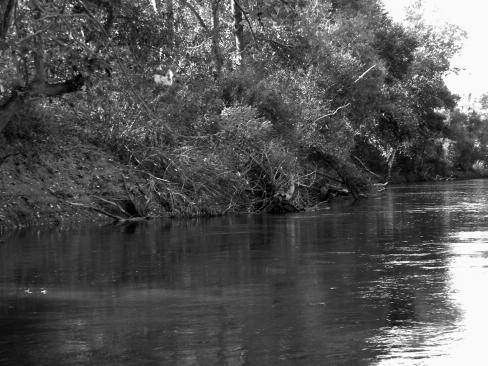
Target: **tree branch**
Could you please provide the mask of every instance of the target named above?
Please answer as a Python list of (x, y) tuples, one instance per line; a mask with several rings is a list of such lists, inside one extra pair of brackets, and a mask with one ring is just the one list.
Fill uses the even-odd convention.
[(256, 44), (257, 42), (256, 37), (253, 29), (252, 24), (251, 24), (246, 11), (244, 11), (244, 10), (237, 0), (234, 0), (234, 2), (241, 11), (248, 25), (253, 39)]
[[(338, 113), (340, 110), (350, 106), (352, 104), (349, 102), (345, 104), (341, 106), (340, 106), (333, 111), (322, 116), (321, 116), (313, 121), (312, 124), (314, 124), (321, 120), (321, 119), (332, 116)], [(367, 75), (370, 71), (376, 67), (376, 64), (374, 64), (364, 72), (358, 77), (355, 79), (354, 84), (358, 82)]]
[(98, 7), (100, 7), (104, 8), (107, 13), (107, 15), (104, 25), (103, 23), (103, 28), (107, 36), (108, 35), (109, 35), (114, 22), (115, 17), (114, 12), (114, 8), (111, 2), (107, 0), (81, 0), (82, 3), (88, 13), (94, 18), (92, 14), (89, 11), (84, 2), (85, 1)]
[(81, 90), (86, 81), (86, 79), (82, 74), (78, 74), (70, 79), (63, 82), (53, 83), (49, 83), (35, 84), (30, 87), (30, 90), (27, 91), (28, 96), (34, 97), (38, 96), (53, 97), (58, 96), (69, 93), (75, 92)]
[(377, 177), (378, 178), (382, 178), (377, 174), (375, 173), (366, 166), (357, 156), (353, 155), (352, 156), (353, 158), (358, 161), (361, 166), (369, 173)]
[(342, 109), (349, 107), (351, 104), (350, 102), (344, 105), (340, 106), (337, 108), (332, 112), (331, 112), (319, 117), (312, 122), (312, 124), (314, 124), (321, 120), (321, 119), (332, 116), (336, 114)]
[(278, 48), (284, 50), (287, 52), (291, 50), (292, 48), (292, 46), (276, 41), (275, 40), (260, 36), (259, 39), (260, 40), (268, 43), (271, 44), (272, 47)]
[(186, 7), (192, 12), (203, 29), (208, 33), (210, 33), (210, 31), (208, 27), (205, 23), (200, 15), (193, 5), (191, 4), (186, 0), (181, 0)]
[(123, 221), (126, 219), (125, 218), (112, 214), (102, 209), (92, 206), (85, 204), (67, 201), (65, 201), (67, 204), (84, 208), (89, 209), (102, 214), (111, 218), (117, 221)]
[(0, 132), (2, 131), (15, 115), (22, 107), (23, 100), (34, 97), (53, 97), (81, 90), (87, 79), (82, 74), (78, 74), (72, 78), (63, 82), (51, 83), (35, 81), (27, 87), (19, 87), (12, 90), (8, 99), (4, 102), (0, 104)]
[(360, 75), (354, 82), (354, 84), (355, 84), (360, 81), (363, 77), (373, 69), (376, 67), (376, 64), (373, 65)]

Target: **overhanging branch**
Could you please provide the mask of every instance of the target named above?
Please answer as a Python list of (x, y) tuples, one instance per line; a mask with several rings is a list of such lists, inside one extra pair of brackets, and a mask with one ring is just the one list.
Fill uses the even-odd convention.
[(41, 83), (37, 81), (26, 87), (19, 87), (12, 90), (9, 97), (4, 102), (0, 104), (0, 132), (5, 128), (8, 123), (12, 120), (15, 115), (22, 107), (23, 101), (30, 98), (39, 97), (55, 97), (81, 90), (87, 79), (82, 74), (78, 74), (72, 78), (63, 82), (53, 83)]
[(91, 13), (84, 3), (84, 1), (93, 5), (97, 7), (105, 9), (107, 14), (106, 19), (103, 25), (103, 29), (107, 36), (109, 35), (113, 26), (115, 17), (113, 4), (108, 0), (80, 0), (88, 14), (95, 18)]
[[(349, 102), (345, 104), (341, 106), (340, 106), (333, 111), (319, 117), (312, 122), (312, 124), (314, 124), (325, 118), (330, 117), (335, 115), (341, 110), (350, 106), (352, 104)], [(376, 64), (374, 64), (365, 71), (358, 77), (354, 80), (354, 84), (358, 83), (361, 79), (362, 79), (372, 70), (376, 67)]]
[(191, 4), (186, 0), (182, 0), (182, 3), (192, 12), (203, 29), (208, 33), (210, 33), (210, 31), (208, 27), (205, 23), (200, 15), (193, 5)]
[(321, 116), (314, 120), (312, 123), (313, 124), (317, 123), (319, 121), (324, 118), (333, 116), (339, 112), (342, 109), (349, 107), (351, 104), (350, 102), (344, 105), (340, 106), (333, 111), (324, 115)]

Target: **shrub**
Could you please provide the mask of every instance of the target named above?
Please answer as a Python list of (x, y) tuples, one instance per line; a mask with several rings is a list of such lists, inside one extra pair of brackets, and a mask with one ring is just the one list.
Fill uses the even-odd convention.
[(33, 140), (46, 135), (50, 133), (50, 128), (53, 117), (47, 113), (47, 111), (41, 106), (33, 102), (29, 103), (25, 103), (21, 109), (16, 113), (10, 123), (9, 122), (3, 131), (6, 142), (12, 142), (16, 140)]

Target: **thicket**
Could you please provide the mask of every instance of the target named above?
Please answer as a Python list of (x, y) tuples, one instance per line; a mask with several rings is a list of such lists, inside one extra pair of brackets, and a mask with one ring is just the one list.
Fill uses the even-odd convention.
[(482, 114), (466, 114), (455, 109), (457, 100), (442, 80), (451, 70), (449, 61), (458, 50), (464, 32), (451, 25), (436, 29), (423, 22), (416, 8), (411, 9), (408, 27), (392, 22), (378, 0), (357, 1), (201, 0), (7, 0), (0, 3), (0, 129), (6, 142), (30, 137), (51, 115), (69, 122), (75, 131), (103, 147), (107, 147), (146, 178), (147, 184), (139, 190), (140, 197), (133, 197), (139, 215), (146, 215), (155, 202), (163, 212), (193, 214), (290, 209), (315, 205), (342, 186), (357, 199), (369, 191), (374, 181), (433, 178), (485, 167), (487, 135)]

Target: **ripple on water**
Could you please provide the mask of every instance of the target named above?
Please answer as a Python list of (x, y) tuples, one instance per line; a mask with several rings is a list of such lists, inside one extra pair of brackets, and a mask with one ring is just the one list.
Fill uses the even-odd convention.
[(485, 360), (488, 300), (485, 295), (488, 278), (488, 206), (482, 197), (488, 197), (488, 180), (393, 187), (376, 199), (332, 207), (326, 212), (285, 216), (244, 216), (197, 220), (150, 222), (129, 232), (116, 227), (89, 227), (70, 232), (60, 230), (24, 232), (0, 247), (0, 365), (35, 364), (39, 366), (61, 364), (60, 360), (86, 361), (94, 365), (184, 364), (313, 365), (331, 364), (412, 365), (475, 365), (470, 356)]

